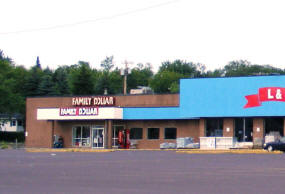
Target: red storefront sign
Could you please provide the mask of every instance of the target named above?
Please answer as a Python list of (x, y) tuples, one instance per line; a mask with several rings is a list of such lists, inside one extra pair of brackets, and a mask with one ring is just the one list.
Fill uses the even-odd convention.
[(259, 94), (255, 94), (246, 96), (245, 97), (248, 101), (244, 108), (249, 108), (254, 107), (261, 106), (261, 103), (267, 101), (280, 101), (285, 102), (285, 88), (277, 87), (266, 87), (262, 88), (259, 88), (258, 93)]

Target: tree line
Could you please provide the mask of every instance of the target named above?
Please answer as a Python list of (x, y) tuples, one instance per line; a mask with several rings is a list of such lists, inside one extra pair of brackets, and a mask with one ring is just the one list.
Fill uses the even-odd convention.
[[(106, 91), (110, 94), (123, 94), (123, 78), (120, 73), (120, 69), (113, 64), (113, 56), (107, 57), (102, 61), (100, 69), (92, 68), (88, 62), (80, 61), (76, 64), (68, 66), (60, 66), (54, 70), (48, 68), (42, 69), (39, 61), (32, 67), (27, 69), (23, 66), (16, 65), (11, 58), (5, 56), (0, 49), (0, 113), (10, 114), (19, 113), (25, 116), (25, 101), (26, 97), (41, 96), (59, 96), (82, 95), (103, 95)], [(157, 73), (154, 73), (150, 64), (138, 64), (132, 68), (127, 80), (127, 90), (134, 89), (140, 86), (148, 86), (156, 93), (179, 93), (179, 80), (182, 78), (195, 78), (218, 77), (247, 76), (254, 75), (285, 74), (285, 70), (268, 65), (262, 65), (252, 64), (246, 60), (232, 61), (222, 68), (211, 71), (206, 71), (205, 65), (198, 63), (189, 62), (181, 60), (170, 61), (162, 62)]]

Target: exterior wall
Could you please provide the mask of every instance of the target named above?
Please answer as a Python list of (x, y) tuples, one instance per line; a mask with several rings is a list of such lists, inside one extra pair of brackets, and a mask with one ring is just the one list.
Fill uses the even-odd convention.
[(223, 136), (226, 137), (234, 137), (234, 119), (232, 118), (225, 118), (223, 121)]
[[(61, 136), (63, 137), (64, 143), (64, 147), (68, 148), (72, 148), (73, 147), (72, 142), (72, 128), (75, 126), (82, 126), (86, 125), (91, 126), (102, 126), (106, 127), (104, 121), (56, 121), (55, 124), (54, 131), (54, 135)], [(105, 132), (107, 131), (105, 127)], [(106, 141), (105, 143), (107, 143)], [(105, 136), (106, 138), (106, 135)]]
[[(177, 128), (177, 137), (193, 137), (195, 142), (199, 142), (199, 120), (175, 120), (171, 121), (127, 121), (129, 122), (115, 121), (113, 123), (115, 125), (123, 125), (127, 128), (143, 128), (143, 139), (139, 140), (136, 140), (138, 144), (137, 145), (137, 149), (158, 149), (161, 143), (166, 142), (170, 142), (174, 143), (177, 141), (174, 139), (172, 140), (164, 138), (164, 128), (173, 127)], [(76, 126), (87, 125), (94, 126), (92, 125), (100, 126), (107, 126), (103, 121), (54, 121), (54, 135), (62, 136), (64, 140), (64, 147), (68, 148), (72, 148), (72, 127)], [(147, 132), (148, 128), (159, 128), (160, 132), (159, 139), (155, 140), (151, 140), (147, 139)], [(108, 137), (105, 136), (105, 141), (106, 148), (111, 148), (111, 138), (110, 134), (112, 130), (108, 131), (106, 127), (105, 128), (105, 133)], [(52, 142), (51, 138), (46, 138), (44, 142), (41, 147), (45, 147), (45, 146)], [(48, 135), (52, 136), (52, 123), (50, 120), (49, 124), (50, 129)], [(107, 120), (108, 129), (113, 122)]]
[[(97, 125), (104, 126), (105, 130), (105, 148), (111, 148), (112, 142), (112, 125), (123, 125), (127, 128), (143, 128), (143, 137), (141, 140), (137, 140), (138, 143), (137, 148), (149, 149), (158, 148), (162, 142), (175, 142), (176, 140), (164, 139), (164, 128), (169, 127), (173, 127), (177, 128), (177, 137), (193, 137), (195, 142), (199, 142), (199, 137), (203, 137), (206, 136), (205, 130), (206, 120), (205, 118), (190, 120), (185, 119), (181, 120), (124, 120), (117, 121), (107, 120), (97, 120), (79, 121), (81, 120), (74, 121), (70, 120), (64, 121), (57, 121), (37, 120), (37, 108), (45, 108), (68, 107), (72, 106), (72, 97), (53, 97), (49, 98), (27, 98), (26, 109), (26, 131), (28, 135), (26, 138), (26, 147), (52, 147), (53, 139), (53, 135), (63, 136), (64, 140), (64, 147), (72, 147), (72, 126), (89, 125)], [(179, 94), (170, 94), (168, 95), (145, 95), (123, 96), (116, 96), (116, 102), (115, 106), (126, 107), (175, 107), (179, 106)], [(260, 117), (258, 118), (253, 118), (253, 141), (255, 145), (260, 146), (262, 145), (264, 137), (264, 119)], [(234, 118), (224, 118), (223, 125), (223, 135), (226, 137), (234, 137)], [(156, 140), (151, 140), (147, 139), (147, 128), (160, 128), (160, 137)], [(284, 135), (285, 133), (285, 121), (284, 123)]]
[[(41, 121), (37, 120), (37, 108), (49, 108), (64, 107), (68, 107), (72, 106), (72, 97), (41, 97), (37, 98), (26, 98), (26, 130), (27, 134), (25, 143), (27, 147), (40, 147), (45, 148), (52, 147), (53, 141), (53, 134), (58, 135), (62, 135), (64, 138), (64, 147), (72, 147), (72, 126), (77, 125), (89, 123), (90, 124), (94, 124), (98, 123), (101, 125), (105, 126), (105, 122), (100, 120), (88, 121), (81, 122), (79, 121), (54, 121), (54, 126), (52, 121), (42, 120)], [(179, 106), (179, 94), (168, 94), (166, 95), (140, 95), (120, 96), (116, 96), (115, 106), (126, 107), (164, 107)]]
[(28, 98), (26, 101), (26, 134), (27, 134), (25, 142), (25, 146), (28, 147), (52, 147), (52, 122), (50, 121), (37, 121), (37, 108), (40, 107), (44, 106), (49, 107), (54, 107), (53, 103), (54, 102), (42, 99), (38, 100), (33, 100), (32, 98)]
[(127, 107), (166, 107), (179, 106), (179, 94), (163, 94), (161, 95), (138, 95), (120, 96), (116, 96), (116, 106)]
[(206, 120), (203, 118), (202, 117), (199, 121), (199, 137), (205, 137), (206, 135)]
[(264, 131), (264, 119), (262, 118), (254, 118), (253, 121), (253, 143), (255, 147), (261, 147), (263, 144), (265, 132)]
[[(193, 137), (195, 142), (199, 142), (199, 120), (171, 120), (167, 121), (159, 120), (161, 121), (156, 121), (152, 120), (154, 121), (128, 121), (126, 124), (126, 128), (143, 128), (143, 139), (139, 140), (136, 140), (138, 144), (137, 143), (137, 148), (140, 149), (158, 149), (160, 148), (160, 144), (165, 142), (172, 143), (170, 142), (175, 143), (176, 139), (171, 140), (169, 139), (165, 139), (164, 136), (164, 128), (173, 127), (177, 128), (177, 138), (182, 137)], [(159, 138), (154, 140), (147, 139), (147, 132), (148, 128), (158, 128), (160, 129)]]

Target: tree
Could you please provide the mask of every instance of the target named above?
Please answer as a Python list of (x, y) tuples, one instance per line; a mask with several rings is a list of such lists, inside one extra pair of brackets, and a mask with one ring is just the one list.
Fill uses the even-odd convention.
[(38, 96), (40, 95), (39, 86), (40, 82), (41, 84), (42, 78), (44, 74), (42, 70), (36, 66), (33, 66), (28, 73), (28, 75), (25, 81), (25, 87), (24, 85), (25, 92), (25, 96), (29, 97), (34, 96)]
[(208, 71), (202, 75), (204, 76), (202, 77), (223, 77), (224, 75), (224, 70), (222, 69), (216, 69), (213, 71)]
[(69, 67), (65, 66), (61, 67), (58, 67), (55, 71), (53, 75), (53, 81), (55, 84), (55, 88), (56, 94), (61, 95), (66, 95), (71, 93), (69, 84), (68, 80), (69, 72), (70, 72)]
[(284, 74), (285, 72), (281, 69), (273, 67), (269, 65), (254, 65), (249, 62), (250, 61), (243, 60), (239, 60), (237, 61), (232, 61), (227, 64), (224, 68), (225, 76), (227, 77), (240, 76), (259, 75), (280, 74)]
[(172, 62), (169, 61), (163, 62), (161, 66), (160, 67), (158, 72), (168, 71), (171, 72), (175, 72), (190, 78), (191, 77), (198, 77), (203, 73), (199, 71), (202, 70), (204, 71), (205, 67), (205, 66), (199, 63), (198, 64), (194, 64), (194, 63), (181, 60), (176, 60)]
[(101, 67), (103, 67), (104, 71), (107, 71), (108, 72), (114, 67), (113, 60), (114, 57), (112, 56), (108, 57), (108, 55), (101, 63)]
[(127, 83), (128, 89), (134, 89), (138, 87), (139, 86), (149, 86), (149, 81), (153, 75), (150, 64), (142, 65), (144, 64), (137, 64), (137, 67), (133, 68), (130, 75), (128, 75)]
[(4, 54), (0, 49), (0, 103), (0, 113), (2, 114), (6, 114), (10, 116), (15, 113), (24, 113), (24, 98), (21, 94), (19, 89), (18, 88), (19, 84), (15, 75), (15, 66), (10, 58), (4, 56)]
[(55, 84), (52, 79), (52, 75), (46, 74), (43, 76), (38, 88), (39, 92), (39, 95), (42, 96), (52, 96), (57, 94), (55, 86)]
[(173, 62), (167, 61), (162, 63), (157, 74), (151, 80), (150, 85), (155, 92), (160, 93), (172, 92), (174, 93), (179, 92), (179, 79), (183, 78), (202, 77), (204, 73), (205, 69), (205, 66), (199, 63), (198, 64), (194, 64), (194, 63), (181, 60), (176, 60)]
[(80, 61), (79, 61), (78, 65), (71, 73), (71, 88), (72, 94), (79, 95), (87, 95), (92, 94), (94, 93), (95, 79), (93, 76), (92, 71), (90, 67), (88, 62)]
[(185, 77), (181, 74), (180, 73), (167, 71), (161, 71), (163, 72), (159, 72), (151, 79), (150, 84), (151, 88), (157, 93), (167, 93), (171, 92), (171, 85), (173, 88), (173, 92), (178, 92), (178, 91), (174, 89), (178, 87), (172, 84), (176, 83), (178, 85), (180, 79)]

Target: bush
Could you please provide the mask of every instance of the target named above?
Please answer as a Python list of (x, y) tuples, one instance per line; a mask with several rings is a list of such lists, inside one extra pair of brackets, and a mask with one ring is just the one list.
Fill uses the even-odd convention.
[(15, 142), (16, 138), (18, 142), (24, 142), (25, 140), (25, 136), (24, 132), (0, 132), (0, 141), (11, 142)]
[(0, 148), (3, 149), (7, 149), (8, 147), (7, 143), (5, 142), (1, 142), (0, 144)]

